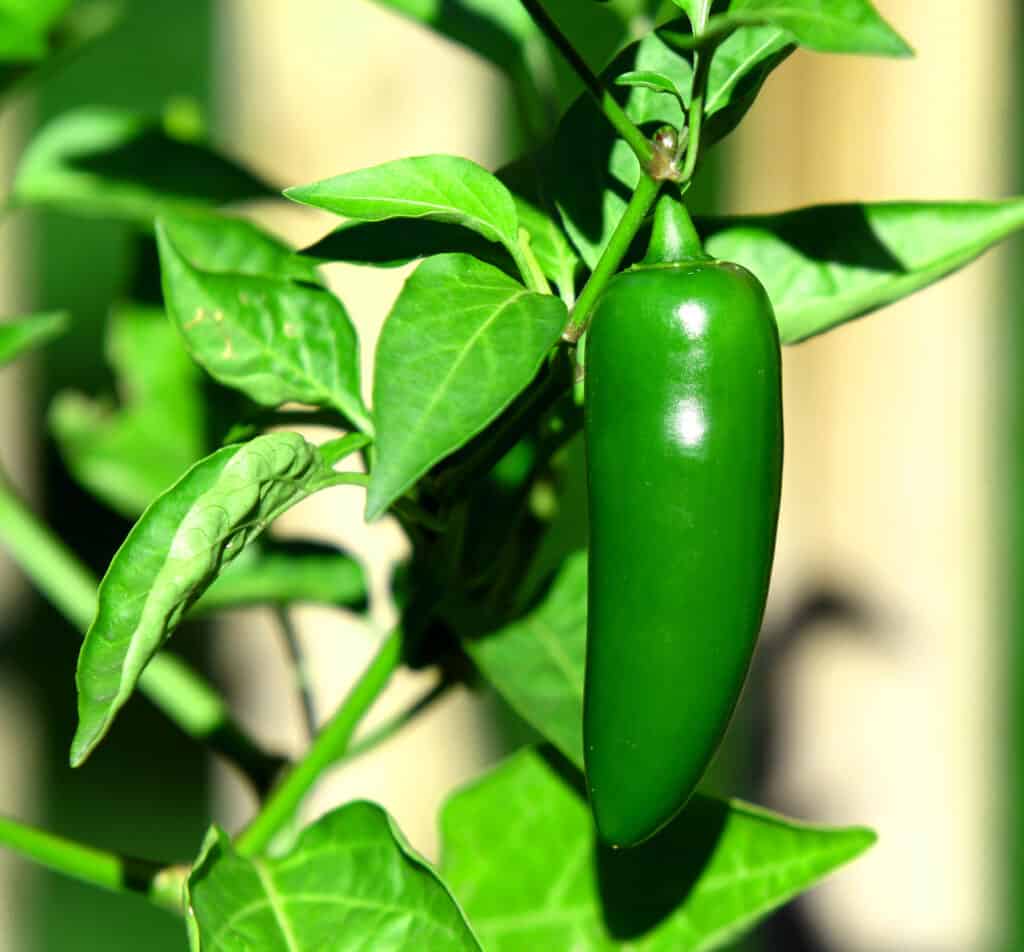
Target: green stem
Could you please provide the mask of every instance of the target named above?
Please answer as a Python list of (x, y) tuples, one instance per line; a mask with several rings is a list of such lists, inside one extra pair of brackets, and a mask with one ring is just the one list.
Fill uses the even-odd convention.
[(680, 184), (684, 188), (693, 177), (698, 159), (704, 114), (704, 109), (710, 65), (714, 52), (714, 47), (694, 53), (695, 59), (690, 109), (688, 115), (688, 139), (686, 157), (680, 176)]
[(315, 701), (313, 695), (311, 678), (302, 645), (288, 609), (277, 605), (274, 611), (293, 673), (296, 688), (300, 701), (308, 737), (315, 737), (318, 724)]
[[(259, 748), (234, 722), (223, 700), (212, 687), (180, 660), (170, 655), (158, 654), (145, 669), (140, 679), (140, 689), (184, 732), (235, 762), (260, 790), (268, 785), (284, 761)], [(88, 569), (37, 518), (17, 494), (4, 473), (0, 470), (0, 542), (39, 590), (75, 628), (84, 634), (88, 629), (96, 612), (97, 582)]]
[(529, 233), (525, 229), (519, 228), (516, 245), (509, 249), (526, 286), (531, 290), (538, 293), (551, 294), (550, 286), (530, 245)]
[(409, 707), (350, 745), (341, 757), (336, 760), (334, 766), (350, 761), (366, 753), (388, 740), (421, 714), (427, 710), (451, 688), (453, 683), (447, 680), (441, 680), (426, 692)]
[(522, 0), (523, 5), (539, 28), (557, 49), (593, 97), (612, 126), (634, 151), (642, 167), (646, 167), (652, 153), (651, 145), (647, 138), (628, 116), (594, 72), (590, 68), (538, 0)]
[(104, 889), (142, 894), (155, 904), (181, 913), (183, 904), (183, 877), (180, 871), (148, 861), (128, 858), (66, 839), (0, 815), (0, 845), (9, 849), (51, 870)]
[(619, 267), (659, 192), (661, 184), (644, 173), (594, 270), (583, 289), (571, 314), (569, 323), (562, 338), (574, 344), (579, 339), (585, 330), (590, 311), (609, 280)]
[(307, 753), (284, 777), (279, 785), (274, 789), (253, 821), (237, 838), (236, 845), (239, 854), (253, 856), (262, 853), (277, 834), (292, 818), (299, 805), (326, 769), (343, 756), (360, 721), (383, 690), (401, 661), (403, 644), (402, 629), (395, 629), (385, 640), (374, 659), (336, 712), (321, 731)]

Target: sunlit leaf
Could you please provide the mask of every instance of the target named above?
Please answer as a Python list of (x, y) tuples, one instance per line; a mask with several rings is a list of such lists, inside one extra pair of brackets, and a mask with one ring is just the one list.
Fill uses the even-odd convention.
[(197, 268), (174, 243), (175, 223), (158, 223), (157, 231), (164, 295), (170, 316), (182, 334), (193, 358), (218, 381), (241, 391), (261, 405), (274, 407), (291, 401), (336, 409), (365, 432), (372, 432), (372, 422), (361, 400), (357, 334), (341, 302), (329, 291), (283, 279), (252, 274), (220, 273)]
[(214, 826), (188, 879), (188, 908), (193, 948), (202, 952), (272, 952), (440, 952), (479, 952), (480, 946), (447, 889), (426, 861), (411, 849), (385, 811), (372, 803), (354, 802), (325, 815), (303, 831), (293, 846), (280, 857), (248, 858), (237, 855), (229, 837)]
[(493, 420), (533, 379), (546, 355), (556, 343), (567, 318), (566, 306), (555, 297), (533, 293), (495, 268), (466, 255), (452, 254), (430, 258), (421, 264), (406, 283), (383, 327), (377, 348), (374, 385), (374, 411), (377, 421), (378, 461), (372, 475), (367, 501), (367, 519), (375, 518), (435, 463), (456, 450)]
[(638, 848), (616, 851), (595, 845), (591, 815), (579, 788), (582, 778), (528, 749), (507, 760), (494, 771), (450, 798), (442, 813), (442, 872), (488, 952), (534, 952), (541, 949), (584, 949), (588, 952), (707, 952), (725, 947), (765, 914), (816, 883), (825, 875), (864, 852), (876, 840), (873, 832), (862, 828), (830, 829), (804, 825), (750, 805), (698, 795), (662, 833)]
[(990, 202), (913, 202), (816, 206), (777, 215), (711, 219), (697, 223), (711, 255), (742, 264), (758, 276), (770, 294), (783, 342), (795, 343), (887, 305), (921, 289), (974, 260), (987, 249), (1024, 227), (1024, 199)]

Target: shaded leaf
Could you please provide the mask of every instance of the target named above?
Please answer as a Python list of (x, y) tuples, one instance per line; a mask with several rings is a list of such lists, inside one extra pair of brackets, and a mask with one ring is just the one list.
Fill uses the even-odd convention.
[(796, 49), (788, 33), (773, 27), (745, 27), (737, 30), (716, 48), (711, 64), (706, 108), (707, 118), (702, 141), (705, 149), (724, 138), (733, 131), (753, 104), (767, 76)]
[(18, 22), (26, 29), (44, 35), (68, 10), (73, 0), (0, 0), (0, 15), (10, 18)]
[(118, 512), (135, 517), (204, 453), (204, 414), (198, 370), (182, 346), (180, 338), (161, 310), (125, 306), (113, 312), (108, 326), (107, 357), (117, 379), (121, 406), (115, 409), (108, 404), (68, 390), (57, 394), (49, 410), (48, 423), (66, 465), (78, 482)]
[(757, 275), (770, 295), (784, 343), (795, 343), (871, 312), (919, 290), (972, 261), (988, 248), (1024, 227), (1024, 198), (993, 202), (919, 202), (824, 205), (774, 215), (702, 220), (698, 225), (710, 255), (740, 263)]
[(163, 289), (169, 315), (179, 329), (193, 358), (218, 381), (241, 391), (263, 406), (276, 406), (290, 401), (335, 408), (365, 432), (372, 432), (372, 423), (361, 399), (356, 331), (340, 301), (327, 290), (260, 275), (215, 273), (195, 267), (176, 246), (172, 238), (176, 225), (161, 221), (157, 227)]
[(727, 12), (708, 20), (707, 32), (716, 32), (728, 26), (767, 24), (787, 30), (801, 46), (824, 52), (872, 54), (886, 56), (910, 56), (913, 52), (907, 44), (877, 12), (868, 0), (731, 0)]
[(808, 826), (743, 803), (697, 795), (669, 827), (640, 847), (619, 852), (596, 846), (589, 809), (579, 790), (581, 777), (564, 773), (530, 749), (511, 757), (486, 777), (455, 794), (444, 807), (441, 820), (444, 876), (489, 952), (533, 952), (540, 949), (584, 949), (599, 952), (628, 948), (634, 952), (701, 952), (721, 948), (766, 914), (869, 848), (876, 836), (864, 828), (831, 829)]
[(467, 47), (507, 72), (514, 72), (521, 64), (523, 46), (528, 40), (539, 37), (539, 33), (525, 9), (518, 3), (510, 3), (505, 0), (377, 0), (380, 4), (427, 25), (451, 40)]
[(472, 161), (455, 156), (431, 155), (396, 160), (307, 185), (287, 189), (284, 194), (292, 200), (360, 221), (381, 221), (394, 218), (424, 219), (459, 225), (476, 232), (489, 241), (500, 242), (510, 249), (515, 245), (518, 225), (514, 203), (507, 189), (490, 173)]
[(44, 126), (27, 146), (16, 171), (10, 199), (15, 206), (43, 205), (80, 215), (127, 220), (149, 226), (158, 213), (177, 208), (192, 209), (276, 194), (239, 165), (201, 144), (172, 138), (157, 124), (141, 113), (109, 107), (80, 107), (61, 114)]
[(99, 587), (97, 613), (82, 645), (77, 672), (79, 723), (71, 748), (71, 765), (80, 765), (107, 732), (113, 719), (130, 696), (146, 664), (169, 637), (185, 613), (233, 558), (281, 513), (313, 493), (340, 480), (323, 462), (316, 449), (295, 433), (271, 433), (244, 444), (225, 447), (197, 463), (147, 508), (115, 555)]
[(15, 360), (24, 353), (41, 346), (62, 334), (67, 328), (69, 317), (66, 312), (53, 311), (0, 321), (0, 367)]
[(363, 610), (367, 604), (367, 582), (362, 565), (347, 553), (334, 546), (315, 542), (289, 541), (272, 541), (260, 546), (250, 546), (221, 573), (194, 606), (191, 615), (196, 616), (222, 610), (260, 604), (287, 605), (297, 603), (314, 603)]
[(228, 835), (214, 826), (188, 879), (188, 915), (194, 948), (207, 952), (247, 952), (251, 950), (287, 950), (291, 952), (364, 952), (479, 952), (480, 946), (447, 889), (428, 864), (409, 847), (383, 808), (367, 802), (354, 802), (328, 813), (303, 831), (288, 853), (274, 858), (247, 858), (237, 855)]
[(586, 638), (587, 580), (587, 554), (583, 550), (566, 559), (542, 602), (523, 617), (484, 637), (465, 639), (464, 647), (484, 676), (520, 716), (578, 766), (583, 766), (582, 720)]
[(249, 221), (210, 212), (180, 213), (162, 217), (162, 224), (172, 244), (194, 267), (213, 273), (232, 273), (280, 278), (321, 285), (316, 263), (296, 253), (293, 248)]
[(377, 348), (374, 387), (374, 411), (377, 421), (378, 460), (372, 474), (367, 500), (367, 520), (379, 515), (434, 464), (460, 447), (489, 423), (531, 382), (548, 352), (556, 344), (568, 315), (564, 303), (553, 297), (531, 292), (493, 267), (463, 254), (449, 254), (431, 258), (422, 263), (407, 281), (383, 327)]
[(392, 219), (378, 222), (348, 222), (334, 230), (300, 253), (318, 264), (339, 261), (385, 268), (402, 266), (414, 260), (445, 253), (464, 253), (492, 264), (511, 276), (518, 277), (518, 272), (512, 258), (501, 245), (488, 241), (472, 231), (453, 224), (423, 219)]

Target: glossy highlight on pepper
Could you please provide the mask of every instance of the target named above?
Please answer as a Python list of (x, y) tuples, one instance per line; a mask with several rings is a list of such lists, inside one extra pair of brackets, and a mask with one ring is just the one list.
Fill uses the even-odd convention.
[(694, 258), (676, 263), (643, 265), (614, 277), (597, 304), (587, 342), (585, 422), (590, 516), (588, 639), (584, 710), (584, 748), (587, 782), (599, 835), (614, 846), (642, 843), (668, 822), (688, 800), (716, 751), (741, 692), (762, 620), (772, 562), (781, 483), (782, 431), (779, 341), (770, 303), (757, 278), (733, 263)]

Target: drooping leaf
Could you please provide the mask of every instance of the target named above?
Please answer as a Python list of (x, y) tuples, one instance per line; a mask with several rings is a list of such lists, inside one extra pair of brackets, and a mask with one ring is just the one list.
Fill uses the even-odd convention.
[(341, 302), (330, 291), (263, 275), (218, 273), (197, 268), (173, 242), (174, 223), (157, 225), (163, 289), (169, 314), (180, 331), (193, 358), (219, 382), (239, 390), (261, 405), (274, 407), (290, 401), (335, 408), (365, 432), (372, 433), (372, 422), (361, 400), (356, 332)]
[(525, 616), (484, 637), (464, 640), (464, 647), (484, 676), (518, 714), (578, 766), (582, 766), (582, 721), (586, 636), (587, 581), (587, 555), (583, 550), (566, 560), (543, 600)]
[(59, 115), (39, 131), (24, 152), (16, 172), (10, 200), (16, 206), (44, 205), (75, 214), (132, 221), (148, 227), (159, 213), (176, 209), (189, 210), (277, 194), (247, 171), (203, 144), (175, 139), (145, 115), (128, 110), (105, 107), (80, 107)]
[(518, 225), (515, 206), (509, 191), (493, 175), (472, 161), (457, 156), (430, 155), (395, 160), (307, 185), (287, 189), (284, 194), (293, 200), (352, 219), (371, 222), (397, 218), (423, 219), (459, 225), (476, 232), (489, 241), (498, 242), (510, 249), (516, 244)]
[(69, 317), (66, 312), (53, 311), (0, 321), (0, 367), (15, 360), (26, 352), (43, 345), (62, 334), (68, 325)]
[(650, 70), (636, 70), (625, 72), (615, 78), (615, 85), (635, 87), (642, 87), (673, 96), (680, 102), (686, 102), (687, 98), (670, 77), (658, 72)]
[(316, 263), (296, 253), (294, 249), (249, 221), (210, 212), (197, 212), (189, 214), (179, 213), (162, 217), (162, 224), (172, 244), (193, 266), (208, 272), (242, 274), (286, 279), (321, 285)]
[(899, 57), (912, 55), (911, 48), (878, 13), (868, 0), (731, 0), (727, 12), (711, 18), (707, 25), (707, 32), (718, 32), (730, 26), (768, 24), (788, 31), (800, 45), (823, 52), (868, 54)]
[(377, 349), (374, 388), (374, 411), (377, 421), (378, 462), (373, 471), (367, 499), (367, 519), (375, 518), (435, 463), (452, 453), (492, 421), (531, 382), (548, 352), (557, 342), (568, 315), (564, 304), (556, 298), (531, 292), (496, 269), (464, 254), (439, 255), (422, 263), (406, 283), (382, 329)]
[(129, 698), (144, 667), (171, 634), (183, 616), (229, 562), (277, 516), (312, 493), (338, 482), (341, 477), (324, 464), (317, 450), (296, 433), (279, 432), (261, 436), (248, 443), (224, 447), (197, 463), (147, 508), (114, 557), (99, 587), (97, 614), (86, 635), (79, 658), (77, 674), (79, 723), (71, 748), (71, 765), (80, 765), (107, 732), (116, 714)]
[(204, 442), (204, 413), (199, 384), (199, 373), (162, 310), (123, 306), (112, 313), (108, 327), (107, 358), (118, 380), (120, 409), (70, 390), (58, 394), (51, 405), (47, 421), (66, 464), (78, 482), (118, 512), (134, 518), (203, 454)]
[(282, 856), (249, 859), (236, 854), (229, 836), (214, 826), (188, 879), (188, 912), (193, 948), (205, 952), (242, 952), (246, 950), (309, 952), (479, 952), (480, 946), (455, 901), (429, 864), (409, 847), (388, 814), (376, 804), (355, 801), (327, 814), (303, 831), (294, 845)]
[(454, 795), (444, 807), (441, 820), (444, 876), (489, 952), (533, 952), (540, 949), (585, 949), (589, 952), (703, 952), (724, 947), (766, 914), (865, 851), (876, 840), (873, 832), (862, 828), (831, 829), (808, 826), (743, 803), (698, 795), (666, 830), (640, 847), (619, 852), (596, 846), (590, 813), (578, 788), (580, 777), (566, 775), (531, 749), (510, 758), (490, 774)]
[(759, 277), (770, 295), (784, 343), (795, 343), (887, 305), (929, 285), (970, 262), (993, 245), (1024, 227), (1024, 198), (993, 202), (919, 202), (825, 205), (774, 215), (702, 220), (698, 225), (710, 254), (742, 264)]
[(313, 603), (363, 610), (367, 603), (367, 581), (361, 564), (350, 555), (334, 546), (315, 542), (291, 541), (272, 541), (260, 546), (250, 546), (220, 574), (195, 605), (191, 615), (196, 616), (228, 609), (260, 604), (286, 605), (298, 603)]

